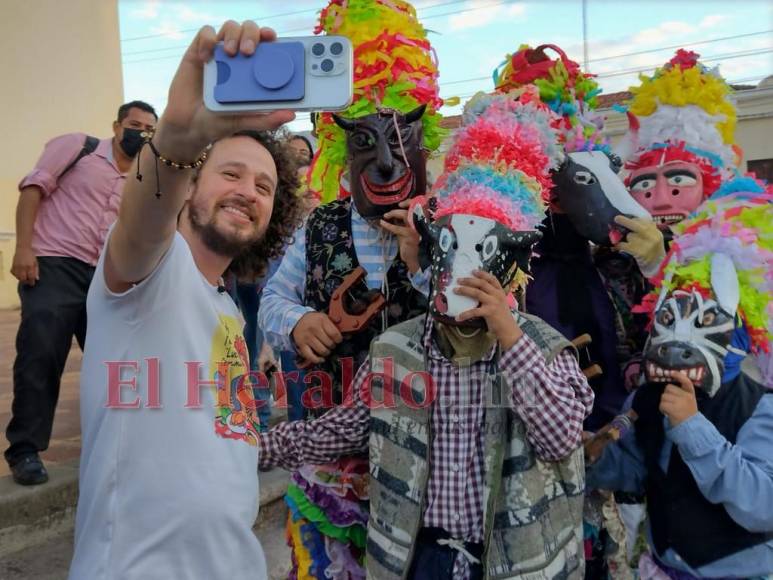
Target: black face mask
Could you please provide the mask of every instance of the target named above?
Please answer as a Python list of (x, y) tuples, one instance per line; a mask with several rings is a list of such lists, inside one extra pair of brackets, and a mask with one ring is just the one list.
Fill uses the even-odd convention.
[(422, 149), (422, 128), (421, 119), (427, 106), (421, 106), (411, 112), (394, 115), (383, 111), (352, 120), (333, 115), (335, 122), (347, 132), (347, 146), (350, 157), (350, 180), (352, 197), (360, 216), (367, 218), (377, 218), (398, 207), (400, 202), (418, 195), (424, 195), (426, 188), (426, 163)]
[(119, 145), (126, 155), (131, 158), (135, 157), (145, 142), (145, 138), (142, 136), (143, 130), (130, 128), (123, 128), (123, 137), (119, 143)]

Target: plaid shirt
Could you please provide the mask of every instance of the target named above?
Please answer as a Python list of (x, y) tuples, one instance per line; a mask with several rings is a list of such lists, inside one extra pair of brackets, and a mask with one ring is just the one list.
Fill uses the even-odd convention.
[[(429, 372), (435, 384), (436, 396), (431, 408), (432, 441), (429, 480), (423, 526), (443, 528), (454, 538), (468, 542), (483, 542), (484, 444), (482, 397), (486, 383), (486, 374), (501, 371), (511, 387), (511, 405), (527, 426), (527, 437), (539, 458), (549, 461), (562, 459), (581, 444), (582, 422), (592, 408), (593, 394), (571, 351), (561, 352), (549, 366), (535, 343), (525, 335), (500, 356), (498, 368), (493, 368), (495, 349), (480, 361), (466, 367), (459, 367), (443, 356), (432, 338), (431, 323), (424, 337)], [(259, 436), (260, 464), (266, 466), (278, 464), (288, 469), (294, 469), (305, 463), (327, 463), (347, 454), (365, 453), (368, 447), (370, 411), (360, 397), (352, 407), (336, 407), (317, 420), (284, 423)], [(459, 553), (454, 568), (454, 580), (465, 580), (469, 574), (468, 561)], [(352, 393), (359, 393), (371, 366), (367, 360), (356, 373)]]

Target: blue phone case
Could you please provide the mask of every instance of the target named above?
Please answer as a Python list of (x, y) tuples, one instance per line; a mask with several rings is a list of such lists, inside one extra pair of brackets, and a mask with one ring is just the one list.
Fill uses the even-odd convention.
[(252, 56), (246, 57), (240, 53), (233, 57), (226, 54), (220, 45), (216, 46), (214, 56), (217, 66), (217, 84), (214, 88), (214, 97), (217, 102), (223, 104), (250, 103), (289, 101), (301, 101), (305, 95), (305, 54), (304, 45), (299, 42), (284, 42), (282, 43), (260, 43)]

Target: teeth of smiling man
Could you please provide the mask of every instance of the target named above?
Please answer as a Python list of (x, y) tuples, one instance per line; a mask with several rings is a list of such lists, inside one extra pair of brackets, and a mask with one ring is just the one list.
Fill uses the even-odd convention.
[(247, 213), (232, 206), (223, 206), (223, 210), (245, 218), (251, 220), (251, 218)]

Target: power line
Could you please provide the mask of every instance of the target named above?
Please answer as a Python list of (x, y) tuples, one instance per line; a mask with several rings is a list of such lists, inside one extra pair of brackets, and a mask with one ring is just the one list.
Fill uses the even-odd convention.
[[(767, 34), (773, 32), (773, 29), (722, 37), (718, 37), (690, 43), (685, 43), (660, 47), (639, 51), (629, 53), (625, 53), (604, 57), (589, 59), (588, 63), (594, 63), (632, 56), (644, 54), (654, 53), (675, 48), (688, 48), (697, 45), (701, 45)], [(491, 76), (481, 76), (455, 80), (440, 83), (441, 86), (448, 86), (478, 81), (488, 80)], [(142, 62), (148, 62), (176, 58), (180, 55), (169, 55), (161, 57), (124, 61), (123, 64), (132, 64)], [(153, 49), (146, 51), (139, 51), (127, 54), (139, 54), (153, 51), (168, 50), (171, 48), (187, 48), (187, 46), (168, 47), (165, 49)], [(460, 13), (456, 11), (452, 13)]]
[[(745, 51), (740, 51), (719, 55), (715, 55), (700, 59), (700, 62), (710, 62), (718, 60), (723, 60), (739, 58), (747, 56), (754, 56), (773, 52), (773, 48), (767, 48), (763, 49), (757, 49)], [(597, 74), (595, 78), (605, 78), (648, 71), (662, 66), (662, 63), (658, 64), (630, 69)], [(491, 80), (492, 76), (487, 76), (474, 77), (441, 83), (441, 87), (458, 84), (463, 84), (476, 81), (482, 81)], [(660, 49), (656, 49), (651, 52), (655, 52)], [(588, 61), (593, 63), (593, 60)]]
[[(422, 22), (432, 19), (495, 7), (507, 4), (513, 4), (516, 0), (498, 0), (498, 1), (483, 5), (477, 5), (469, 8), (444, 12), (442, 13), (429, 15), (422, 18)], [(131, 64), (180, 58), (183, 52), (177, 54), (123, 61), (122, 64)], [(175, 49), (184, 50), (188, 48), (188, 45), (177, 45), (172, 47), (142, 50), (124, 54), (123, 56), (143, 54), (153, 52), (158, 52)], [(308, 32), (309, 27), (300, 27), (277, 32), (278, 36), (282, 36), (293, 33), (300, 32)], [(455, 0), (427, 6), (427, 8), (432, 8), (446, 6), (465, 2), (468, 0)]]
[[(692, 43), (687, 43), (665, 47), (658, 47), (641, 51), (591, 59), (587, 62), (591, 63), (609, 60), (631, 56), (657, 52), (675, 48), (687, 48), (696, 44), (705, 44), (745, 37), (771, 33), (773, 29), (769, 30), (718, 38)], [(476, 81), (482, 81), (492, 79), (491, 75), (474, 77), (444, 82), (439, 83), (442, 86), (447, 86), (466, 83)], [(653, 65), (652, 69), (662, 65)], [(700, 58), (701, 62), (708, 59)]]
[[(263, 22), (280, 18), (290, 17), (304, 14), (317, 13), (321, 10), (317, 8), (312, 8), (297, 11), (275, 14), (253, 18), (251, 20), (258, 22)], [(421, 10), (450, 5), (459, 4), (468, 0), (453, 0), (436, 4), (428, 4), (415, 7), (417, 11)], [(168, 33), (155, 33), (155, 34), (126, 38), (119, 42), (131, 42), (141, 40), (145, 40), (163, 37)], [(183, 29), (176, 31), (180, 33), (194, 32), (198, 31), (202, 26), (193, 28)]]
[[(748, 56), (754, 56), (773, 52), (773, 48), (762, 49), (732, 52), (721, 55), (717, 55), (705, 58), (701, 58), (700, 62), (711, 62), (719, 60), (729, 60), (737, 58), (742, 58)], [(595, 78), (606, 78), (649, 71), (662, 66), (663, 63), (644, 67), (639, 67), (626, 70), (598, 74)]]
[(773, 32), (773, 28), (768, 30), (723, 37), (693, 42), (666, 46), (655, 49), (651, 49), (616, 55), (607, 57), (603, 57), (590, 60), (589, 62), (597, 62), (619, 58), (644, 54), (672, 49), (686, 48), (694, 46), (729, 40), (766, 34)]

